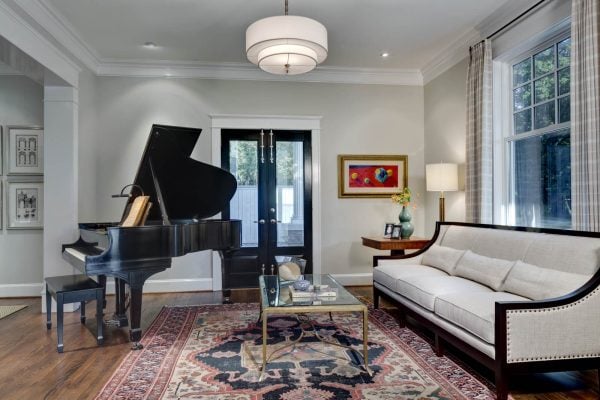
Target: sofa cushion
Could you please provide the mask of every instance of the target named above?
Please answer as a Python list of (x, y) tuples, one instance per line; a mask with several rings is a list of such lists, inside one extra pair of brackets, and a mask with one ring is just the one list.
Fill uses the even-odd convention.
[(390, 289), (396, 291), (398, 286), (396, 284), (398, 279), (410, 276), (449, 276), (446, 273), (436, 268), (423, 265), (411, 265), (407, 264), (395, 265), (391, 263), (376, 267), (373, 270), (373, 280)]
[(491, 289), (478, 283), (469, 280), (454, 276), (426, 276), (415, 275), (403, 277), (397, 280), (397, 293), (407, 298), (425, 308), (431, 311), (434, 311), (435, 300), (439, 295), (458, 292), (460, 293), (475, 292), (491, 292)]
[(591, 276), (560, 271), (544, 268), (518, 261), (517, 260), (509, 273), (503, 286), (502, 290), (535, 300), (540, 300), (558, 297), (567, 294), (584, 285), (591, 277)]
[(459, 292), (444, 294), (440, 295), (436, 300), (434, 310), (435, 314), (446, 320), (459, 326), (485, 341), (491, 344), (495, 343), (494, 333), (495, 319), (495, 302), (500, 301), (530, 301), (529, 299), (509, 293), (503, 292), (491, 292)]
[(442, 270), (451, 275), (458, 262), (465, 252), (465, 251), (437, 245), (432, 245), (423, 255), (421, 262), (424, 265), (430, 266)]
[(521, 258), (523, 262), (542, 267), (562, 271), (592, 276), (598, 269), (600, 265), (600, 239), (596, 238), (562, 235), (542, 234), (534, 241), (528, 249), (525, 257)]
[(514, 262), (506, 260), (493, 258), (480, 255), (467, 250), (458, 263), (452, 275), (454, 275), (475, 281), (487, 286), (497, 291), (500, 289)]

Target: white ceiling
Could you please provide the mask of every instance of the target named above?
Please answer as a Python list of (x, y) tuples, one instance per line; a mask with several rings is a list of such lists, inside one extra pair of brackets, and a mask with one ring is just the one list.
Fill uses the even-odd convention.
[[(269, 16), (283, 14), (284, 0), (41, 0), (100, 62), (153, 62), (157, 61), (215, 63), (247, 63), (244, 50), (246, 28), (255, 20)], [(348, 68), (422, 69), (455, 40), (476, 27), (500, 7), (513, 3), (524, 6), (529, 0), (290, 0), (290, 14), (306, 16), (317, 20), (327, 27), (329, 39), (329, 56), (322, 66)], [(149, 41), (155, 42), (159, 47), (155, 49), (145, 49), (142, 44)], [(390, 52), (391, 56), (383, 60), (379, 54), (384, 50)]]

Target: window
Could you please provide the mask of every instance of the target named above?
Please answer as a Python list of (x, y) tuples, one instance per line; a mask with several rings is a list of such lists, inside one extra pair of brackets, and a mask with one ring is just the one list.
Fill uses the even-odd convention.
[(505, 137), (505, 161), (507, 167), (507, 223), (524, 226), (536, 226), (562, 228), (571, 228), (570, 108), (570, 37), (563, 36), (558, 39), (548, 43), (514, 60), (511, 64), (511, 113), (512, 119), (510, 134)]

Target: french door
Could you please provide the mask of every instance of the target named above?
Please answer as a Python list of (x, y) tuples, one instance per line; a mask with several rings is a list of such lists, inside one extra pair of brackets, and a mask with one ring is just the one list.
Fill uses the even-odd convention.
[(258, 286), (258, 276), (262, 274), (277, 274), (277, 263), (291, 256), (301, 257), (307, 260), (305, 273), (310, 273), (312, 269), (311, 137), (311, 131), (267, 130), (224, 130), (222, 132), (222, 166), (237, 178), (238, 187), (228, 209), (222, 213), (225, 218), (238, 219), (242, 221), (242, 245), (240, 249), (230, 253), (223, 264), (223, 287), (226, 289)]

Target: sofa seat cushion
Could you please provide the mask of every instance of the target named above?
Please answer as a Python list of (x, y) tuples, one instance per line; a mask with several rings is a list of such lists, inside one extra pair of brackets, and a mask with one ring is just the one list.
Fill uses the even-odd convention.
[(519, 261), (517, 261), (509, 273), (504, 284), (503, 289), (505, 291), (536, 300), (540, 300), (558, 297), (565, 295), (583, 286), (592, 276), (587, 275), (565, 272), (547, 268), (543, 268)]
[(503, 292), (465, 292), (446, 293), (441, 295), (436, 299), (434, 311), (436, 315), (468, 331), (483, 340), (491, 344), (495, 344), (495, 331), (494, 327), (495, 323), (495, 302), (500, 301), (530, 301), (530, 299), (509, 293)]
[(400, 265), (386, 264), (374, 268), (373, 273), (373, 280), (378, 283), (394, 291), (397, 291), (397, 279), (404, 278), (410, 276), (449, 276), (446, 273), (436, 268), (422, 265), (416, 265), (404, 264)]
[(434, 311), (434, 306), (436, 298), (441, 295), (458, 292), (460, 293), (475, 292), (493, 292), (490, 288), (475, 282), (455, 276), (426, 276), (414, 275), (404, 277), (397, 280), (397, 287), (396, 292), (430, 311)]

